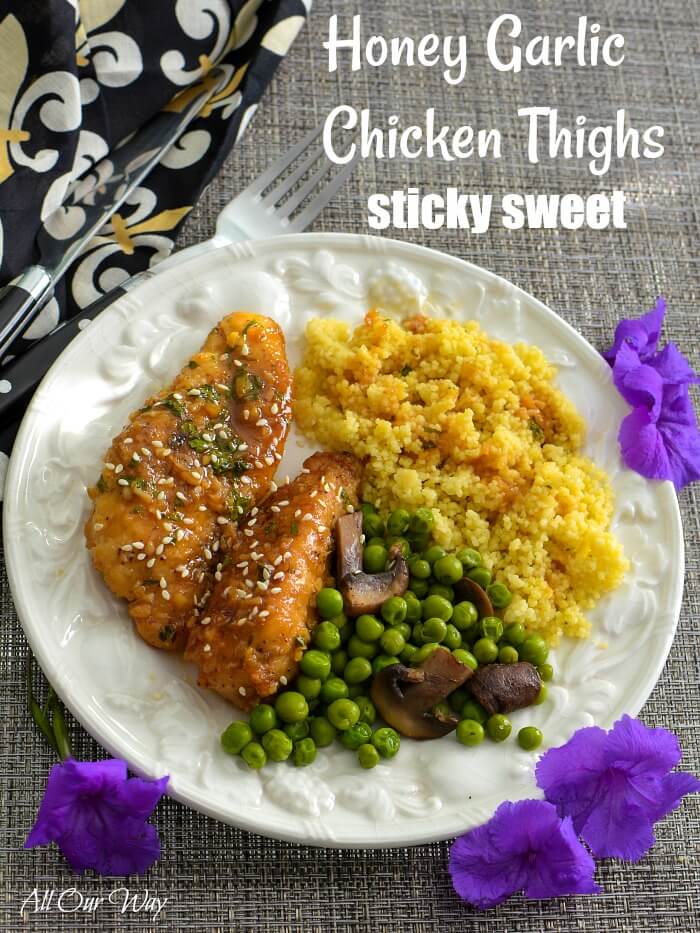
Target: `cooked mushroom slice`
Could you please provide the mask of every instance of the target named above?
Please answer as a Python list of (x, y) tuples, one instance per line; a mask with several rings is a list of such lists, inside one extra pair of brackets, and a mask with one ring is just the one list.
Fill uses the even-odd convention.
[(469, 678), (473, 673), (470, 668), (462, 664), (446, 649), (437, 649), (419, 667), (410, 668), (400, 664), (388, 666), (375, 676), (371, 690), (371, 697), (383, 719), (403, 735), (415, 739), (428, 739), (441, 737), (454, 730), (459, 720), (457, 716), (434, 715), (432, 710), (435, 705), (443, 700)]
[(528, 662), (518, 662), (514, 664), (495, 663), (479, 667), (470, 681), (469, 689), (474, 697), (490, 715), (509, 712), (532, 705), (536, 700), (541, 688), (541, 680), (537, 669)]
[(360, 512), (342, 516), (336, 523), (336, 536), (337, 566), (336, 577), (338, 589), (343, 596), (345, 612), (350, 616), (356, 616), (377, 610), (389, 597), (403, 594), (409, 586), (409, 572), (407, 564), (396, 545), (390, 550), (389, 555), (394, 562), (389, 570), (381, 573), (369, 574), (362, 571), (361, 566), (362, 555), (361, 538), (362, 518)]
[(455, 596), (461, 600), (468, 600), (474, 604), (480, 618), (494, 615), (494, 608), (489, 597), (484, 589), (478, 583), (465, 576), (454, 585)]

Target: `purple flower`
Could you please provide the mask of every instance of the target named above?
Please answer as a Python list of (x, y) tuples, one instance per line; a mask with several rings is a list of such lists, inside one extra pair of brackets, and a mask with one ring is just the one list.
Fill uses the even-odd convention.
[(37, 819), (25, 842), (25, 848), (56, 842), (74, 871), (82, 872), (89, 867), (104, 875), (125, 875), (144, 872), (160, 856), (160, 843), (156, 829), (146, 821), (166, 789), (168, 777), (153, 781), (127, 777), (127, 763), (119, 758), (92, 762), (79, 762), (69, 758), (52, 767)]
[(599, 889), (593, 880), (594, 861), (575, 835), (571, 819), (560, 819), (554, 806), (542, 800), (526, 800), (515, 803), (507, 802), (500, 805), (489, 822), (473, 829), (455, 841), (451, 849), (449, 867), (454, 887), (460, 897), (481, 909), (493, 907), (521, 889), (530, 898), (546, 898), (569, 894), (597, 893)]
[[(618, 436), (624, 464), (647, 478), (673, 481), (677, 490), (700, 478), (700, 433), (688, 389), (689, 385), (700, 380), (686, 359), (672, 342), (657, 353), (650, 352), (646, 346), (643, 353), (636, 348), (632, 339), (619, 342), (618, 338), (606, 358), (612, 358), (614, 384), (623, 397), (634, 409), (623, 421)], [(659, 335), (654, 331), (654, 346)]]
[(638, 861), (654, 842), (653, 824), (678, 806), (684, 794), (700, 790), (700, 781), (687, 772), (669, 772), (680, 761), (681, 751), (676, 737), (665, 729), (652, 729), (625, 714), (608, 733), (599, 727), (579, 729), (566, 745), (547, 751), (538, 762), (536, 771), (537, 783), (543, 790), (547, 799), (556, 805), (560, 815), (573, 819), (573, 827), (598, 857), (615, 857)]
[(666, 310), (666, 302), (664, 297), (659, 297), (653, 309), (638, 319), (623, 319), (617, 326), (612, 347), (602, 355), (612, 367), (622, 346), (627, 346), (635, 350), (641, 360), (645, 361), (656, 352)]

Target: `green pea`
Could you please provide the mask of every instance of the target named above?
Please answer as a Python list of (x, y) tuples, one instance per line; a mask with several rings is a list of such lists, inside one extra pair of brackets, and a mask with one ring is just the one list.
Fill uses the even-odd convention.
[(410, 664), (415, 662), (415, 658), (419, 651), (419, 648), (413, 644), (407, 643), (406, 645), (400, 654), (400, 661), (405, 664)]
[(473, 646), (473, 654), (480, 663), (486, 664), (494, 662), (498, 656), (498, 646), (492, 639), (486, 638), (480, 638)]
[(258, 704), (251, 712), (249, 718), (249, 724), (253, 731), (259, 735), (261, 735), (276, 727), (278, 723), (277, 715), (273, 706), (266, 704)]
[(453, 654), (460, 663), (464, 664), (474, 671), (478, 668), (478, 662), (475, 656), (468, 650), (461, 648), (457, 648), (452, 651)]
[(317, 593), (316, 602), (317, 609), (322, 618), (328, 620), (342, 613), (343, 609), (343, 598), (341, 594), (337, 589), (329, 587), (324, 587)]
[(304, 674), (299, 674), (295, 682), (295, 685), (298, 691), (308, 700), (313, 700), (320, 696), (322, 686), (322, 681), (318, 678), (311, 678)]
[(484, 638), (489, 638), (496, 642), (500, 640), (503, 634), (503, 624), (501, 620), (494, 616), (484, 616), (479, 623), (479, 628), (481, 633)]
[(423, 643), (434, 642), (442, 642), (446, 635), (447, 631), (447, 625), (441, 618), (433, 617), (426, 620), (422, 625), (422, 630), (421, 639)]
[(360, 503), (359, 509), (362, 513), (364, 519), (365, 516), (372, 514), (376, 514), (377, 510), (373, 503), (368, 502), (364, 501)]
[(357, 684), (367, 680), (372, 674), (372, 666), (367, 658), (361, 657), (354, 657), (347, 664), (343, 675), (345, 680), (348, 685)]
[(485, 733), (482, 724), (475, 720), (469, 719), (462, 719), (458, 724), (456, 730), (456, 736), (458, 741), (465, 746), (472, 747), (478, 745), (483, 741)]
[(439, 643), (435, 642), (431, 642), (423, 645), (416, 650), (411, 663), (416, 664), (420, 664), (433, 654), (434, 651), (441, 647)]
[(512, 595), (509, 589), (503, 584), (496, 582), (487, 586), (486, 591), (490, 599), (492, 604), (495, 608), (500, 609), (507, 607), (512, 600)]
[(389, 551), (398, 551), (405, 558), (409, 558), (412, 552), (411, 545), (407, 539), (399, 536), (389, 536), (386, 540), (386, 545)]
[(367, 642), (363, 640), (356, 635), (352, 635), (348, 642), (347, 650), (350, 658), (361, 657), (369, 659), (373, 658), (378, 652), (378, 646), (376, 642)]
[(327, 711), (327, 716), (332, 725), (340, 731), (345, 731), (359, 721), (360, 711), (359, 706), (350, 699), (338, 699), (330, 704)]
[(432, 567), (437, 561), (446, 556), (447, 553), (445, 549), (437, 545), (433, 545), (423, 553), (423, 557)]
[(267, 756), (265, 751), (262, 745), (256, 741), (251, 741), (243, 748), (240, 754), (243, 759), (251, 769), (260, 769), (266, 764)]
[(348, 686), (348, 698), (354, 701), (356, 701), (359, 696), (363, 695), (363, 692), (366, 688), (366, 684), (362, 683), (357, 684), (353, 684)]
[(517, 648), (519, 648), (524, 642), (526, 638), (526, 629), (522, 623), (512, 623), (504, 630), (504, 639), (509, 643)]
[(372, 545), (364, 548), (363, 559), (363, 564), (364, 570), (368, 573), (380, 573), (384, 571), (386, 565), (388, 553), (385, 547), (377, 545)]
[(467, 572), (468, 579), (469, 578), (485, 589), (491, 582), (491, 573), (485, 567), (477, 567)]
[(293, 742), (286, 733), (279, 729), (274, 728), (264, 734), (261, 741), (264, 749), (268, 757), (272, 760), (277, 762), (286, 760), (291, 754), (293, 747)]
[(462, 719), (474, 720), (483, 725), (486, 721), (488, 717), (488, 713), (486, 711), (479, 703), (472, 699), (468, 699), (462, 708), (461, 715)]
[(454, 711), (459, 713), (464, 705), (469, 700), (469, 694), (465, 688), (457, 688), (450, 694), (447, 699), (451, 709)]
[(338, 734), (336, 729), (325, 716), (318, 716), (310, 719), (310, 734), (314, 741), (317, 747), (326, 747), (332, 744)]
[(368, 696), (360, 696), (355, 699), (355, 701), (360, 711), (359, 721), (367, 723), (371, 725), (376, 721), (376, 710), (374, 705)]
[(413, 642), (419, 645), (422, 643), (423, 622), (417, 622), (413, 627), (412, 634), (412, 638)]
[(528, 726), (520, 729), (517, 736), (517, 741), (521, 748), (527, 751), (532, 751), (539, 747), (543, 739), (542, 732), (537, 728), (533, 726)]
[(360, 766), (365, 769), (370, 769), (376, 766), (380, 760), (380, 756), (378, 750), (371, 744), (367, 743), (360, 746), (357, 750), (357, 756)]
[(390, 656), (385, 654), (381, 654), (374, 658), (372, 662), (372, 671), (375, 675), (385, 668), (400, 663), (399, 657), (395, 656)]
[(545, 702), (548, 694), (548, 690), (545, 684), (541, 685), (538, 695), (533, 705), (540, 705)]
[(385, 526), (383, 521), (380, 516), (375, 513), (367, 513), (363, 515), (363, 532), (367, 538), (375, 536), (379, 537), (383, 537), (385, 530)]
[(402, 622), (397, 624), (398, 625), (391, 626), (390, 631), (395, 632), (399, 634), (403, 637), (405, 642), (411, 638), (412, 630), (412, 626), (406, 622)]
[(318, 678), (324, 681), (330, 675), (331, 667), (331, 660), (330, 655), (325, 652), (314, 649), (310, 649), (305, 652), (300, 661), (300, 666), (302, 673), (312, 678)]
[(221, 745), (225, 752), (231, 755), (238, 755), (242, 750), (253, 738), (253, 732), (248, 723), (241, 721), (234, 721), (224, 731), (221, 736)]
[(436, 583), (429, 585), (428, 596), (439, 596), (445, 599), (450, 603), (453, 603), (455, 596), (453, 587), (444, 584)]
[(294, 749), (293, 758), (295, 766), (299, 767), (308, 766), (315, 760), (317, 752), (316, 745), (312, 738), (308, 737), (294, 743)]
[(453, 607), (447, 599), (439, 595), (429, 595), (422, 603), (423, 618), (428, 619), (436, 617), (446, 622), (450, 621), (453, 613)]
[(404, 593), (404, 599), (407, 605), (406, 622), (412, 624), (421, 619), (422, 615), (421, 604), (415, 593), (411, 592)]
[(356, 750), (362, 745), (370, 742), (372, 735), (372, 729), (370, 725), (361, 721), (359, 721), (341, 734), (341, 743), (347, 748), (351, 750)]
[(481, 565), (482, 559), (478, 551), (471, 548), (463, 548), (457, 551), (456, 556), (462, 564), (464, 571), (472, 570)]
[(304, 720), (285, 724), (283, 730), (292, 741), (297, 741), (307, 736), (310, 730), (308, 718)]
[(365, 540), (365, 547), (378, 546), (386, 549), (386, 543), (384, 537), (378, 537), (374, 536), (376, 537), (371, 537)]
[(432, 511), (427, 508), (418, 508), (413, 514), (410, 519), (409, 527), (412, 533), (417, 534), (426, 534), (431, 531), (434, 523), (434, 517)]
[(542, 681), (547, 682), (551, 681), (554, 675), (554, 671), (552, 665), (548, 663), (544, 663), (538, 667), (538, 672)]
[(429, 562), (425, 559), (414, 556), (409, 562), (409, 571), (412, 576), (420, 580), (428, 579), (431, 574), (431, 567)]
[(406, 644), (406, 640), (402, 634), (394, 628), (390, 628), (381, 635), (380, 642), (380, 646), (383, 652), (388, 655), (398, 655), (402, 651)]
[(446, 719), (452, 718), (451, 717), (452, 712), (447, 701), (440, 701), (433, 707), (432, 712), (437, 718)]
[(320, 697), (323, 702), (329, 704), (335, 700), (347, 697), (348, 693), (348, 686), (343, 679), (337, 676), (331, 676), (322, 685)]
[(537, 635), (533, 635), (526, 638), (520, 650), (520, 655), (523, 660), (527, 661), (536, 666), (544, 664), (547, 658), (549, 650), (547, 645), (543, 638)]
[(307, 718), (309, 711), (307, 700), (301, 693), (293, 691), (288, 691), (279, 695), (275, 702), (275, 709), (280, 719), (286, 723), (291, 723), (298, 722)]
[(407, 611), (407, 605), (405, 600), (399, 596), (392, 596), (383, 603), (381, 607), (381, 615), (386, 622), (391, 625), (397, 624), (403, 622), (406, 617)]
[(465, 631), (471, 628), (478, 620), (478, 613), (474, 604), (469, 601), (463, 601), (456, 604), (453, 610), (452, 623), (461, 631)]
[(499, 649), (498, 659), (500, 663), (510, 664), (517, 663), (519, 659), (519, 655), (517, 649), (511, 645), (505, 645)]
[(413, 552), (417, 554), (423, 552), (428, 547), (429, 541), (429, 534), (422, 534), (414, 533), (409, 529), (407, 536), (412, 548)]
[(453, 555), (446, 555), (435, 562), (433, 566), (433, 573), (438, 582), (442, 584), (449, 585), (454, 584), (462, 578), (463, 574), (463, 568), (461, 563), (457, 557)]
[(410, 585), (412, 591), (418, 599), (422, 599), (428, 595), (429, 587), (428, 581), (423, 579), (411, 578)]
[(407, 510), (399, 508), (391, 512), (387, 520), (386, 526), (389, 533), (393, 535), (401, 535), (409, 528), (410, 520), (410, 514)]
[(384, 625), (373, 615), (364, 614), (359, 616), (356, 620), (355, 625), (355, 631), (357, 636), (364, 641), (369, 642), (378, 641), (384, 631)]
[(375, 731), (372, 735), (372, 743), (382, 757), (387, 758), (393, 758), (398, 752), (400, 745), (400, 738), (397, 732), (393, 729), (389, 727), (384, 727)]
[(448, 624), (446, 627), (446, 633), (442, 640), (442, 642), (448, 649), (453, 650), (460, 648), (462, 643), (462, 637), (458, 629), (452, 624)]
[(505, 716), (501, 714), (496, 714), (489, 717), (486, 723), (486, 730), (489, 736), (493, 741), (500, 742), (508, 738), (512, 730), (512, 725), (509, 719)]
[(339, 632), (341, 639), (341, 644), (346, 644), (352, 635), (354, 631), (354, 625), (349, 621), (345, 621), (342, 625), (338, 627)]
[(322, 621), (315, 629), (312, 636), (314, 644), (321, 650), (325, 652), (332, 652), (339, 648), (341, 643), (341, 638), (339, 630), (333, 621)]
[(331, 669), (333, 674), (341, 676), (349, 659), (347, 652), (342, 649), (334, 651), (331, 657)]

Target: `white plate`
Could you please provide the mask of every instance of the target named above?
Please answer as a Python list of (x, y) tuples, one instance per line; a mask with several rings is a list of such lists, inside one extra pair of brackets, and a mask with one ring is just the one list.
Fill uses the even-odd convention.
[[(585, 452), (609, 472), (617, 498), (614, 527), (633, 565), (625, 584), (592, 611), (593, 636), (585, 642), (568, 643), (553, 651), (556, 676), (544, 705), (512, 715), (514, 731), (527, 722), (542, 727), (547, 745), (561, 744), (579, 727), (596, 723), (608, 728), (623, 712), (637, 714), (658, 678), (675, 634), (683, 583), (683, 542), (677, 501), (671, 484), (650, 483), (621, 467), (616, 440), (617, 427), (628, 408), (613, 388), (608, 366), (579, 334), (534, 298), (485, 270), (433, 251), (388, 240), (348, 235), (306, 234), (222, 248), (169, 267), (106, 311), (69, 346), (44, 380), (27, 413), (12, 456), (6, 490), (4, 527), (9, 577), (19, 614), (38, 661), (71, 711), (103, 746), (146, 776), (170, 775), (170, 791), (175, 798), (212, 816), (258, 833), (307, 843), (351, 847), (399, 846), (450, 837), (486, 819), (501, 801), (538, 795), (532, 775), (537, 755), (521, 751), (513, 741), (466, 750), (451, 736), (424, 744), (405, 740), (396, 760), (365, 773), (341, 746), (320, 751), (313, 766), (270, 765), (258, 773), (220, 751), (219, 734), (234, 714), (227, 702), (195, 686), (194, 670), (177, 657), (151, 649), (135, 636), (123, 603), (111, 596), (92, 568), (82, 535), (89, 509), (85, 489), (97, 477), (103, 452), (128, 415), (151, 391), (171, 379), (216, 321), (239, 307), (272, 315), (286, 331), (291, 364), (298, 363), (306, 321), (314, 315), (334, 315), (356, 324), (370, 305), (379, 302), (385, 310), (418, 309), (426, 296), (447, 315), (478, 320), (489, 333), (504, 340), (536, 343), (559, 368), (559, 384), (585, 417), (589, 430)], [(279, 473), (294, 475), (310, 448), (293, 435)]]

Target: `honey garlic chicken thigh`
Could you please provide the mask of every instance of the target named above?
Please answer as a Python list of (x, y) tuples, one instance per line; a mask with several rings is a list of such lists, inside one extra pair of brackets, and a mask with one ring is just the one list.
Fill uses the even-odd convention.
[(185, 657), (199, 666), (198, 684), (216, 691), (242, 709), (250, 709), (259, 699), (270, 696), (295, 675), (299, 660), (310, 637), (315, 619), (315, 597), (327, 577), (328, 559), (333, 548), (335, 520), (356, 504), (360, 463), (347, 454), (316, 453), (305, 462), (301, 475), (272, 494), (259, 510), (254, 509), (238, 529), (227, 554), (225, 564), (205, 611), (192, 628)]
[(291, 379), (282, 331), (274, 321), (259, 315), (236, 311), (222, 320), (210, 333), (200, 351), (194, 354), (169, 387), (147, 401), (110, 445), (98, 483), (88, 491), (94, 506), (84, 530), (94, 564), (113, 593), (129, 602), (128, 610), (141, 637), (155, 647), (181, 651), (185, 647), (187, 622), (196, 617), (210, 593), (220, 558), (227, 545), (227, 529), (268, 493), (286, 441), (290, 419)]

